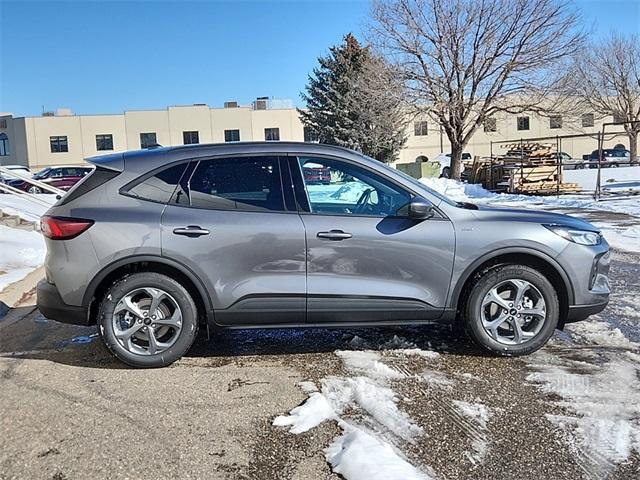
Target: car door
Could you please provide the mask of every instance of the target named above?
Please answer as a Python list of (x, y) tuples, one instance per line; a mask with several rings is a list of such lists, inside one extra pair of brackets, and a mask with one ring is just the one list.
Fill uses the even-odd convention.
[[(410, 220), (401, 212), (415, 195), (407, 189), (379, 173), (344, 159), (299, 157), (290, 163), (294, 177), (296, 197), (299, 201), (306, 233), (307, 283), (307, 321), (311, 323), (336, 322), (379, 322), (403, 320), (428, 320), (440, 317), (444, 309), (453, 266), (455, 239), (452, 223), (436, 210), (433, 218), (420, 221)], [(309, 184), (301, 173), (307, 164), (318, 165), (329, 170), (331, 178), (329, 184)]]
[[(296, 210), (285, 207), (280, 161), (277, 156), (247, 156), (210, 159), (190, 162), (161, 218), (162, 230), (162, 254), (187, 266), (205, 282), (213, 304), (215, 320), (220, 325), (295, 323), (303, 324), (305, 320), (306, 287), (304, 226)], [(292, 188), (289, 180), (287, 188)]]

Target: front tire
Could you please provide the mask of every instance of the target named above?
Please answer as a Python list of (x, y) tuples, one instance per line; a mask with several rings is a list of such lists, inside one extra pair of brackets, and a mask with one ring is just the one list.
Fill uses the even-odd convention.
[(198, 326), (198, 314), (196, 306), (189, 292), (175, 280), (165, 275), (153, 272), (141, 272), (123, 278), (111, 286), (106, 293), (99, 307), (98, 322), (100, 337), (113, 355), (123, 362), (133, 367), (150, 368), (167, 366), (182, 357), (189, 349), (197, 336)]
[(557, 292), (549, 280), (538, 271), (528, 266), (510, 264), (500, 266), (478, 274), (466, 300), (464, 322), (466, 331), (477, 345), (495, 354), (505, 356), (517, 356), (530, 354), (543, 347), (553, 334), (559, 319), (559, 302)]

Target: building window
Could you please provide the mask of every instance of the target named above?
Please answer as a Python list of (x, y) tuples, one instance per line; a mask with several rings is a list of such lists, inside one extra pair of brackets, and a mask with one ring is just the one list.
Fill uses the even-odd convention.
[(6, 129), (7, 127), (7, 120), (6, 118), (2, 118), (1, 120), (0, 118), (0, 128)]
[(113, 150), (113, 138), (112, 134), (97, 134), (96, 137), (96, 149), (99, 151), (109, 151)]
[(52, 153), (59, 153), (68, 152), (68, 143), (67, 136), (50, 136), (50, 147)]
[(183, 144), (187, 145), (190, 144), (198, 144), (199, 142), (199, 132), (197, 131), (184, 131), (183, 134)]
[(528, 116), (525, 116), (521, 117), (517, 117), (517, 130), (520, 131), (529, 130), (530, 128), (530, 120)]
[(613, 117), (613, 123), (616, 124), (622, 124), (625, 122), (625, 118), (624, 117), (617, 114), (614, 114)]
[(7, 135), (1, 132), (0, 137), (0, 156), (8, 156), (10, 152), (9, 151), (9, 141)]
[(556, 115), (550, 117), (550, 129), (561, 129), (562, 127), (562, 116)]
[(581, 118), (582, 126), (583, 127), (594, 127), (594, 114), (592, 113), (586, 113), (588, 114), (583, 114)]
[(157, 143), (156, 133), (155, 132), (152, 132), (148, 133), (140, 133), (140, 144), (142, 149), (152, 147), (159, 145)]
[(414, 136), (426, 136), (428, 133), (428, 125), (427, 121), (417, 121), (415, 122), (414, 123)]
[(237, 128), (232, 130), (224, 130), (224, 136), (225, 142), (236, 142), (240, 141), (240, 132)]
[(496, 118), (486, 118), (483, 123), (484, 132), (497, 132), (497, 123)]
[(266, 128), (264, 129), (265, 135), (265, 140), (268, 141), (279, 141), (280, 139), (279, 128)]
[(319, 143), (319, 136), (315, 130), (311, 127), (307, 126), (305, 126), (303, 130), (304, 132), (304, 142), (317, 143)]

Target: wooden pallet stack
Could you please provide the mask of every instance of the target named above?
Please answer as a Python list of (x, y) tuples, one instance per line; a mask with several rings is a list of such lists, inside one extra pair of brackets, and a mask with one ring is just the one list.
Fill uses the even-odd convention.
[(562, 181), (562, 173), (557, 161), (558, 155), (553, 145), (549, 144), (529, 143), (505, 145), (507, 150), (505, 155), (494, 158), (483, 158), (477, 157), (467, 169), (466, 173), (470, 181), (474, 183), (482, 183), (485, 188), (496, 191), (537, 195), (546, 195), (576, 193), (580, 191), (579, 185), (575, 183), (567, 183)]

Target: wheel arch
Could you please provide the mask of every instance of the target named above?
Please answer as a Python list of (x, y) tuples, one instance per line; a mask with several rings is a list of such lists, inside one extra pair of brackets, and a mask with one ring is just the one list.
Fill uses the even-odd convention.
[(539, 271), (548, 278), (556, 290), (560, 304), (560, 316), (559, 329), (563, 326), (568, 314), (569, 306), (574, 303), (574, 291), (569, 277), (560, 264), (545, 253), (532, 249), (511, 248), (513, 249), (503, 249), (489, 253), (479, 258), (466, 269), (460, 277), (453, 290), (449, 305), (459, 312), (463, 311), (464, 304), (475, 276), (484, 271), (506, 264), (515, 264), (526, 265)]
[(198, 276), (186, 266), (173, 260), (153, 255), (137, 255), (120, 259), (104, 267), (90, 282), (83, 297), (83, 306), (89, 309), (89, 318), (93, 319), (90, 324), (94, 325), (99, 301), (112, 283), (128, 274), (147, 271), (165, 274), (182, 284), (188, 291), (196, 304), (200, 321), (204, 321), (209, 328), (214, 324), (212, 303), (204, 284)]

